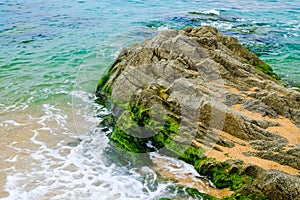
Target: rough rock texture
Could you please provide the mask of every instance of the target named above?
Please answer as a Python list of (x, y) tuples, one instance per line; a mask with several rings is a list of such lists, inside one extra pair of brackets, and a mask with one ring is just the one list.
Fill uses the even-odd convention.
[[(270, 199), (300, 199), (300, 185), (299, 176), (295, 176), (300, 168), (300, 93), (294, 90), (285, 88), (277, 82), (278, 77), (269, 66), (242, 46), (236, 38), (222, 35), (214, 27), (204, 26), (205, 27), (193, 28), (189, 27), (182, 31), (170, 30), (162, 32), (156, 37), (134, 45), (123, 50), (117, 59), (110, 68), (108, 74), (100, 80), (98, 88), (98, 95), (105, 93), (112, 99), (115, 104), (128, 106), (114, 106), (114, 113), (115, 121), (124, 132), (136, 137), (132, 128), (128, 128), (128, 122), (124, 122), (124, 117), (144, 119), (139, 121), (134, 130), (142, 128), (144, 135), (137, 136), (145, 142), (150, 141), (158, 148), (163, 148), (156, 144), (157, 139), (146, 139), (155, 136), (156, 131), (160, 131), (166, 122), (166, 116), (177, 121), (180, 134), (173, 136), (169, 146), (179, 146), (186, 150), (186, 146), (200, 147), (206, 150), (206, 156), (214, 158), (218, 161), (225, 161), (229, 159), (238, 159), (242, 161), (242, 167), (256, 178), (251, 187), (256, 191), (260, 191)], [(129, 109), (128, 105), (137, 105), (147, 108), (147, 114), (142, 117), (123, 113)], [(252, 189), (245, 186), (242, 193), (251, 193)], [(247, 167), (254, 164), (262, 170)], [(155, 122), (151, 124), (151, 120)]]

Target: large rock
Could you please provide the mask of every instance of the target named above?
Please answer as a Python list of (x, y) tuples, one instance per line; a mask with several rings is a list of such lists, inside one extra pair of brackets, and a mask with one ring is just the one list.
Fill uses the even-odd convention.
[[(99, 96), (107, 95), (113, 102), (113, 111), (118, 134), (128, 134), (121, 139), (133, 141), (119, 145), (126, 148), (132, 143), (139, 142), (146, 144), (138, 146), (146, 153), (152, 145), (155, 150), (179, 152), (184, 153), (190, 146), (205, 149), (206, 156), (214, 158), (218, 161), (225, 161), (229, 159), (240, 159), (245, 167), (248, 164), (255, 164), (261, 167), (266, 173), (261, 183), (252, 186), (261, 191), (271, 199), (300, 199), (299, 178), (295, 176), (300, 168), (300, 155), (299, 151), (300, 135), (300, 93), (294, 90), (285, 88), (278, 83), (278, 77), (267, 64), (242, 46), (236, 38), (222, 35), (215, 28), (208, 26), (197, 28), (189, 27), (182, 31), (171, 30), (165, 31), (153, 38), (124, 49), (110, 68), (108, 74), (100, 80), (97, 91)], [(281, 188), (284, 192), (271, 193), (277, 188)], [(118, 143), (116, 132), (111, 139)], [(176, 131), (170, 126), (177, 123)], [(296, 184), (288, 184), (290, 180)], [(285, 179), (287, 184), (281, 184)], [(291, 174), (286, 177), (285, 173)], [(275, 172), (271, 170), (280, 170)]]

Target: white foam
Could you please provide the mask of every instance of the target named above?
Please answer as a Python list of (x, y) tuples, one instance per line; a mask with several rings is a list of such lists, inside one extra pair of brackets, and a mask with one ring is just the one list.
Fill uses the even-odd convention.
[(66, 146), (61, 148), (67, 149), (71, 152), (65, 156), (59, 155), (59, 149), (50, 149), (43, 145), (43, 150), (32, 155), (33, 157), (41, 162), (40, 166), (33, 166), (33, 168), (25, 173), (18, 173), (8, 176), (7, 180), (6, 189), (11, 195), (5, 199), (15, 200), (13, 199), (44, 199), (50, 197), (50, 199), (89, 199), (94, 200), (103, 199), (150, 199), (161, 194), (169, 184), (162, 184), (157, 186), (157, 189), (153, 190), (153, 186), (157, 178), (156, 174), (149, 167), (144, 167), (140, 170), (142, 174), (136, 169), (132, 169), (128, 171), (113, 164), (107, 167), (103, 160), (103, 150), (108, 144), (107, 138), (100, 133), (93, 133), (96, 135), (84, 136), (81, 144), (74, 148)]
[(11, 157), (3, 161), (10, 162), (16, 162), (18, 158), (18, 155), (14, 155), (16, 156), (11, 156)]
[(158, 29), (159, 33), (161, 31), (169, 30), (169, 28), (170, 30), (169, 25), (162, 25), (164, 26), (159, 26)]
[(22, 124), (17, 122), (14, 120), (4, 120), (6, 121), (2, 121), (0, 124), (0, 126), (6, 127), (10, 125), (17, 126), (23, 126), (27, 124)]
[(233, 26), (234, 25), (228, 22), (215, 22), (209, 23), (203, 22), (202, 21), (201, 26), (210, 25), (215, 27), (221, 30), (225, 30), (223, 29), (227, 30), (231, 29)]
[[(109, 142), (107, 138), (100, 128), (97, 128), (98, 121), (97, 112), (108, 112), (91, 109), (94, 106), (92, 101), (89, 101), (94, 98), (87, 93), (80, 92), (76, 94), (82, 99), (88, 102), (88, 105), (81, 109), (81, 115), (85, 117), (83, 123), (93, 121), (94, 123), (91, 130), (87, 133), (78, 134), (69, 130), (67, 125), (70, 114), (65, 113), (60, 109), (53, 105), (49, 104), (42, 104), (42, 110), (45, 114), (37, 118), (30, 116), (30, 121), (35, 121), (38, 125), (36, 129), (32, 130), (33, 134), (30, 140), (35, 149), (27, 149), (23, 147), (15, 147), (15, 143), (11, 143), (11, 147), (17, 151), (30, 155), (28, 159), (27, 167), (22, 169), (14, 168), (9, 168), (10, 172), (7, 177), (5, 189), (10, 194), (4, 200), (33, 199), (51, 199), (56, 200), (66, 199), (115, 200), (125, 200), (129, 199), (136, 200), (152, 200), (164, 197), (173, 196), (167, 191), (167, 187), (175, 183), (170, 182), (158, 183), (158, 176), (152, 169), (146, 166), (139, 168), (129, 168), (107, 163), (103, 150), (109, 146)], [(179, 161), (169, 158), (170, 162), (174, 163), (187, 173), (195, 173), (189, 165), (184, 165), (183, 161)], [(18, 163), (20, 159), (24, 159), (19, 155), (10, 157), (5, 161)], [(76, 141), (80, 139), (77, 146), (73, 147), (67, 145), (68, 141)], [(150, 154), (153, 156), (160, 156), (157, 154)], [(174, 171), (180, 169), (169, 169)], [(93, 120), (89, 118), (97, 118)]]
[(219, 16), (220, 15), (220, 11), (219, 10), (211, 9), (210, 10), (202, 11), (201, 13), (209, 15), (213, 14), (214, 15), (218, 15)]
[[(38, 149), (32, 150), (21, 147), (14, 147), (15, 142), (9, 146), (19, 152), (28, 153), (33, 160), (29, 165), (30, 167), (20, 171), (15, 168), (11, 168), (12, 172), (7, 177), (5, 189), (9, 194), (6, 200), (29, 199), (98, 199), (130, 199), (147, 199), (150, 189), (142, 190), (147, 186), (136, 176), (128, 176), (128, 171), (124, 170), (116, 165), (107, 166), (103, 158), (103, 149), (108, 146), (108, 140), (104, 133), (100, 132), (100, 129), (95, 129), (89, 134), (84, 134), (79, 137), (82, 141), (77, 147), (69, 147), (64, 140), (71, 140), (67, 138), (78, 138), (77, 133), (73, 133), (66, 127), (68, 115), (53, 105), (49, 104), (43, 104), (42, 109), (44, 115), (37, 117), (29, 116), (30, 120), (38, 124), (37, 129), (31, 130), (34, 134), (31, 138), (32, 145), (38, 147)], [(48, 141), (45, 137), (53, 138), (43, 134), (47, 134), (64, 139), (56, 141)], [(16, 155), (5, 160), (8, 162), (18, 162), (20, 156)], [(6, 120), (1, 125), (9, 124), (18, 125), (22, 125), (12, 120)], [(91, 118), (95, 117), (93, 112), (89, 115), (82, 110), (82, 114)], [(88, 100), (85, 96), (82, 99)]]
[(96, 98), (96, 96), (95, 95), (84, 91), (76, 90), (74, 91), (72, 91), (72, 95), (75, 97), (79, 98), (82, 101), (86, 103), (92, 103)]

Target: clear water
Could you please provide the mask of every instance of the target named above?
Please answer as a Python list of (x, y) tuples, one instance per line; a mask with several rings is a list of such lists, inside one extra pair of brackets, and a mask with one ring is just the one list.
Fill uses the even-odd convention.
[[(300, 1), (292, 0), (217, 1), (189, 0), (167, 1), (157, 1), (121, 0), (117, 1), (97, 0), (41, 1), (1, 0), (0, 5), (0, 150), (0, 198), (11, 199), (100, 199), (147, 199), (155, 199), (161, 196), (174, 195), (166, 189), (171, 183), (157, 181), (156, 172), (150, 168), (140, 169), (121, 167), (105, 161), (103, 149), (109, 145), (105, 134), (96, 127), (100, 119), (95, 116), (107, 111), (94, 103), (94, 93), (98, 79), (120, 52), (121, 48), (150, 37), (165, 29), (179, 29), (186, 26), (213, 25), (226, 34), (238, 37), (241, 42), (272, 66), (275, 72), (293, 84), (300, 84)], [(78, 139), (82, 141), (74, 148), (67, 144)], [(148, 182), (157, 184), (152, 186)], [(188, 12), (199, 12), (194, 14)]]

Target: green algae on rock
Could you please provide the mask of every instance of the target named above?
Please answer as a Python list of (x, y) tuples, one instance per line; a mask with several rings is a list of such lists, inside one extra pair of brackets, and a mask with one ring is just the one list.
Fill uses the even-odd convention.
[[(224, 199), (297, 199), (300, 195), (300, 182), (299, 177), (293, 175), (300, 163), (300, 154), (286, 152), (297, 152), (297, 146), (300, 142), (300, 93), (294, 90), (287, 89), (278, 83), (279, 78), (267, 64), (241, 45), (236, 38), (222, 35), (217, 29), (208, 26), (194, 28), (188, 27), (183, 30), (169, 30), (162, 32), (156, 37), (123, 49), (119, 56), (99, 82), (97, 89), (97, 94), (101, 102), (110, 101), (112, 117), (107, 117), (109, 121), (102, 124), (112, 124), (111, 119), (114, 118), (113, 129), (109, 136), (114, 145), (128, 153), (134, 160), (138, 161), (137, 155), (155, 151), (181, 159), (193, 165), (200, 174), (205, 176), (218, 188), (229, 188), (235, 191), (233, 195)], [(249, 147), (239, 155), (229, 154), (223, 150), (239, 151), (242, 144)], [(209, 157), (211, 151), (216, 151), (224, 154), (222, 159)], [(258, 171), (249, 161), (249, 155), (260, 161), (256, 163)], [(261, 163), (272, 163), (267, 165)]]

